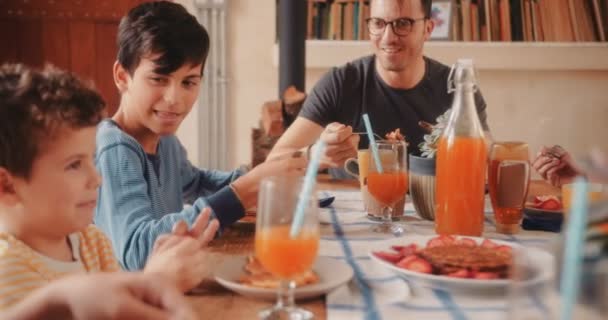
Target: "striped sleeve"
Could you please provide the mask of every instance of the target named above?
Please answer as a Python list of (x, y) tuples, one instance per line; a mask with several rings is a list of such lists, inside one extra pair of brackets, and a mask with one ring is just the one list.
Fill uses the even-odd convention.
[(93, 225), (90, 225), (83, 233), (83, 239), (81, 247), (81, 257), (89, 272), (97, 271), (108, 272), (113, 272), (120, 271), (121, 269), (116, 258), (110, 241), (100, 229)]
[(0, 254), (0, 311), (5, 310), (20, 301), (29, 294), (38, 288), (43, 286), (48, 282), (41, 275), (30, 268), (28, 264), (24, 261), (22, 257), (4, 252)]

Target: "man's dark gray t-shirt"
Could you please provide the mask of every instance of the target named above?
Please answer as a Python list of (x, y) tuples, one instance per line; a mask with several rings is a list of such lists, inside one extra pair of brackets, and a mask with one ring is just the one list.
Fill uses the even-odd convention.
[[(368, 113), (374, 132), (383, 137), (387, 133), (399, 128), (409, 142), (408, 153), (419, 154), (418, 144), (423, 141), (424, 131), (418, 124), (419, 120), (435, 124), (436, 118), (451, 107), (453, 93), (448, 93), (447, 86), (447, 80), (450, 71), (449, 67), (429, 58), (425, 57), (425, 73), (423, 79), (414, 87), (410, 89), (396, 89), (389, 86), (382, 80), (376, 71), (375, 64), (375, 55), (358, 59), (338, 68), (334, 68), (322, 77), (315, 86), (303, 105), (300, 115), (324, 127), (330, 123), (337, 122), (352, 126), (355, 132), (365, 132), (361, 114)], [(487, 123), (486, 106), (484, 99), (478, 90), (475, 97), (477, 109), (482, 126), (485, 130), (489, 130)], [(363, 137), (358, 148), (367, 148), (368, 140)]]

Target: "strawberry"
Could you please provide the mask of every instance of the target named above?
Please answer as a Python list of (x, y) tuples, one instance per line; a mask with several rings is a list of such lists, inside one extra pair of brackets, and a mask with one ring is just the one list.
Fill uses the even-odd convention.
[(430, 263), (422, 258), (416, 257), (416, 258), (409, 261), (408, 262), (403, 268), (406, 269), (417, 272), (428, 274), (432, 273), (432, 267)]
[(486, 280), (495, 279), (499, 279), (498, 274), (491, 272), (484, 272), (474, 271), (472, 277), (475, 279), (482, 279)]
[(455, 244), (460, 245), (472, 247), (478, 246), (475, 240), (468, 238), (466, 238), (462, 237), (455, 241)]
[(488, 239), (484, 239), (480, 246), (482, 247), (489, 248), (495, 248), (499, 246), (499, 245), (492, 241)]
[(374, 255), (379, 258), (383, 260), (394, 264), (395, 263), (396, 263), (403, 258), (402, 257), (401, 254), (397, 253), (388, 252), (376, 251), (378, 252), (373, 252)]
[(414, 254), (418, 249), (417, 245), (415, 244), (410, 244), (410, 245), (402, 247), (400, 251), (399, 251), (402, 256), (409, 256)]
[(410, 255), (403, 258), (398, 262), (395, 265), (401, 268), (407, 269), (407, 265), (412, 261), (418, 259), (418, 257), (414, 255)]
[(545, 201), (540, 205), (540, 207), (541, 209), (546, 210), (558, 210), (562, 209), (562, 206), (558, 199), (549, 199)]
[(458, 270), (457, 271), (446, 274), (446, 276), (450, 277), (459, 278), (468, 278), (470, 277), (470, 273), (467, 269), (463, 268)]
[(512, 253), (512, 247), (505, 245), (498, 245), (500, 246), (496, 247), (496, 250), (501, 251), (503, 251), (509, 253), (509, 254)]

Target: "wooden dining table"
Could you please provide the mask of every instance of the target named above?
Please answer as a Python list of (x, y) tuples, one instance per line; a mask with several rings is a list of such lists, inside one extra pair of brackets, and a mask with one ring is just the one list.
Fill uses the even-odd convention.
[[(224, 288), (213, 279), (213, 275), (216, 269), (225, 259), (250, 254), (253, 250), (255, 225), (251, 219), (245, 219), (245, 221), (237, 223), (226, 230), (222, 236), (211, 243), (208, 249), (209, 256), (205, 265), (208, 275), (198, 288), (186, 297), (200, 319), (251, 319), (256, 318), (259, 311), (271, 306), (274, 302), (248, 298)], [(318, 190), (331, 190), (356, 189), (360, 187), (357, 180), (333, 180), (327, 175), (318, 175)], [(537, 195), (560, 195), (560, 189), (540, 180), (531, 181), (528, 195), (529, 199)], [(307, 309), (314, 313), (316, 319), (326, 319), (325, 297), (319, 298), (298, 303), (298, 305)]]

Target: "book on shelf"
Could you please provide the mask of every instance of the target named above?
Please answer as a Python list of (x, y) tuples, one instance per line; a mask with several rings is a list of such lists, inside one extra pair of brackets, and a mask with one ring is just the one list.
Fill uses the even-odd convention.
[(369, 0), (308, 0), (307, 35), (307, 39), (342, 40), (364, 40), (369, 38), (365, 21), (369, 16)]
[[(535, 41), (582, 42), (608, 41), (608, 0), (452, 0), (450, 41)], [(365, 21), (370, 17), (369, 0), (308, 0), (307, 39), (340, 40), (366, 40), (370, 38)]]

